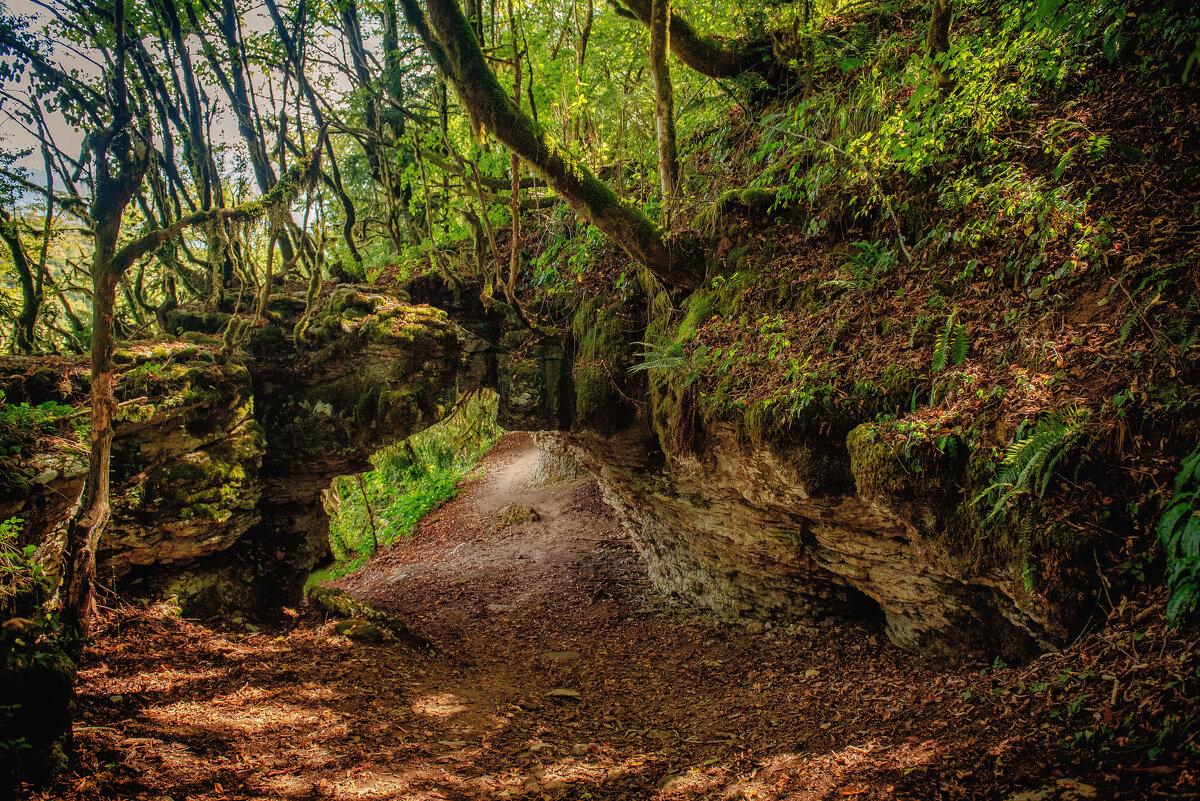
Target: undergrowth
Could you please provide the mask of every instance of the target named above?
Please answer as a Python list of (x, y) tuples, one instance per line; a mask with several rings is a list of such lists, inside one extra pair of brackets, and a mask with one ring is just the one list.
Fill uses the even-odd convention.
[(1199, 444), (1183, 462), (1174, 484), (1175, 492), (1159, 523), (1157, 533), (1167, 559), (1167, 582), (1170, 595), (1166, 610), (1167, 620), (1177, 626), (1193, 615), (1200, 601), (1200, 446)]
[(340, 577), (354, 571), (378, 550), (410, 535), (422, 518), (455, 496), (458, 482), (474, 468), (479, 458), (491, 448), (503, 432), (496, 424), (497, 396), (493, 393), (479, 393), (465, 400), (450, 417), (438, 424), (376, 454), (372, 459), (375, 470), (362, 474), (337, 478), (326, 494), (325, 504), (330, 517), (330, 545), (335, 561), (334, 567), (319, 579)]

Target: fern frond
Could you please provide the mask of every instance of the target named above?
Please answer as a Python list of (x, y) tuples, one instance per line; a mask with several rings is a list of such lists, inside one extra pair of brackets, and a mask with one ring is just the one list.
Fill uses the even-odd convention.
[(987, 499), (992, 500), (992, 508), (985, 518), (985, 523), (1006, 512), (1010, 501), (1023, 494), (1037, 492), (1039, 498), (1044, 497), (1055, 469), (1072, 445), (1083, 434), (1090, 416), (1087, 411), (1071, 407), (1054, 413), (1044, 418), (1028, 432), (1019, 433), (1013, 443), (1009, 445), (992, 483), (971, 502), (975, 503)]
[(954, 336), (952, 352), (952, 362), (954, 366), (959, 366), (966, 360), (969, 350), (969, 342), (965, 325), (961, 324), (954, 325)]
[(672, 372), (679, 371), (688, 366), (688, 361), (684, 353), (684, 348), (681, 343), (665, 340), (658, 342), (639, 342), (645, 349), (641, 354), (642, 362), (629, 368), (629, 372), (655, 371)]
[(938, 336), (935, 341), (934, 355), (932, 367), (934, 373), (939, 372), (948, 365), (951, 354), (951, 341), (954, 329), (955, 310), (948, 318), (945, 326)]

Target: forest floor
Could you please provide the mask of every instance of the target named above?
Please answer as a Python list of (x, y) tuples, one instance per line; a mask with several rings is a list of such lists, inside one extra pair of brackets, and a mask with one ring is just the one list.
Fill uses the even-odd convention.
[[(338, 636), (329, 622), (301, 614), (286, 630), (256, 631), (235, 620), (214, 627), (176, 618), (166, 605), (111, 610), (81, 666), (75, 771), (33, 799), (293, 799), (677, 799), (1199, 798), (1200, 768), (1178, 759), (1149, 760), (1138, 734), (1112, 719), (1138, 674), (1163, 684), (1162, 671), (1192, 671), (1176, 654), (1195, 654), (1194, 642), (1180, 647), (1161, 630), (1159, 601), (1126, 610), (1066, 650), (1021, 667), (986, 665), (964, 658), (915, 656), (895, 648), (877, 629), (845, 623), (784, 627), (724, 622), (655, 594), (642, 563), (592, 482), (535, 484), (536, 449), (526, 433), (503, 439), (455, 499), (423, 522), (413, 540), (382, 553), (339, 585), (361, 600), (402, 618), (436, 644), (436, 654), (393, 642), (368, 644)], [(502, 517), (512, 507), (536, 510), (536, 520), (505, 524)], [(1138, 709), (1171, 703), (1169, 695), (1138, 695)], [(1086, 731), (1110, 731), (1108, 744), (1100, 749)]]

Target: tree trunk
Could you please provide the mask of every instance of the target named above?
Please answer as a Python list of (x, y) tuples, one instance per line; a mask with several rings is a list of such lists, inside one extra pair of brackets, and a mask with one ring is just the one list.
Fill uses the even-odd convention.
[[(672, 13), (669, 23), (669, 42), (671, 50), (685, 65), (701, 74), (715, 78), (732, 78), (748, 73), (755, 73), (774, 88), (784, 88), (795, 77), (793, 71), (775, 55), (773, 44), (769, 39), (739, 40), (727, 40), (700, 34), (681, 16)], [(623, 6), (617, 6), (618, 13), (650, 27), (654, 0), (621, 0)]]
[(27, 354), (33, 352), (35, 328), (41, 301), (31, 262), (21, 241), (17, 221), (4, 210), (0, 208), (0, 237), (8, 247), (18, 275), (22, 298), (22, 308), (16, 319), (13, 342), (14, 349), (18, 352)]
[(953, 11), (952, 0), (934, 0), (929, 29), (927, 35), (927, 45), (933, 69), (938, 81), (939, 88), (945, 93), (955, 87), (950, 68), (944, 61), (949, 49), (949, 32)]
[(663, 220), (669, 225), (678, 182), (678, 166), (674, 112), (673, 91), (667, 55), (669, 51), (669, 24), (671, 9), (669, 0), (653, 0), (650, 30), (650, 58), (654, 87), (660, 182), (663, 199)]
[[(92, 412), (88, 474), (80, 507), (68, 527), (62, 593), (62, 617), (65, 625), (86, 636), (93, 605), (93, 578), (95, 574), (97, 548), (108, 523), (110, 512), (109, 494), (111, 447), (113, 436), (113, 413), (116, 407), (114, 392), (114, 313), (119, 274), (112, 269), (112, 261), (118, 239), (122, 213), (129, 198), (120, 203), (120, 193), (97, 192), (93, 209), (96, 216), (93, 268), (93, 322), (91, 338), (91, 396)], [(107, 154), (99, 152), (96, 161), (104, 160)]]
[(455, 0), (427, 0), (428, 20), (414, 0), (402, 0), (405, 16), (421, 38), (447, 81), (453, 84), (468, 113), (545, 178), (551, 187), (578, 213), (618, 243), (636, 261), (648, 267), (662, 282), (675, 287), (696, 288), (702, 276), (702, 260), (697, 243), (669, 240), (663, 228), (647, 217), (635, 203), (620, 197), (514, 104), (488, 65), (476, 39)]
[(380, 544), (374, 512), (364, 480), (363, 476), (360, 472), (357, 476), (358, 487), (363, 500), (364, 506), (367, 512), (371, 531), (373, 545), (373, 549), (372, 553), (378, 553)]

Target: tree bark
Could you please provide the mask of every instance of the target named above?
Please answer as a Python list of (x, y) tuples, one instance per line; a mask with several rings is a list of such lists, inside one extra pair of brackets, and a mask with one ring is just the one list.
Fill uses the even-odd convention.
[[(732, 78), (749, 73), (755, 73), (774, 88), (785, 88), (796, 75), (776, 57), (772, 42), (768, 39), (740, 40), (724, 40), (698, 33), (685, 19), (677, 14), (672, 14), (669, 24), (670, 50), (688, 67), (704, 75), (715, 78)], [(651, 26), (654, 0), (610, 0), (620, 15), (637, 20), (647, 26)]]
[(949, 50), (949, 33), (953, 11), (952, 0), (934, 0), (929, 29), (926, 40), (931, 63), (940, 88), (944, 93), (955, 87), (949, 66), (945, 62), (945, 57)]
[(696, 288), (702, 277), (702, 259), (696, 242), (668, 239), (665, 231), (630, 201), (620, 197), (514, 104), (488, 65), (479, 44), (455, 0), (427, 0), (428, 19), (415, 0), (401, 0), (406, 19), (419, 34), (441, 72), (454, 87), (470, 115), (546, 179), (550, 186), (579, 214), (617, 242), (636, 261), (648, 267), (662, 282), (675, 287)]
[(38, 289), (32, 265), (21, 239), (16, 219), (8, 214), (4, 209), (0, 209), (0, 237), (8, 247), (14, 266), (17, 271), (22, 298), (22, 308), (16, 319), (13, 342), (14, 349), (18, 352), (27, 354), (33, 352), (35, 327), (41, 302), (41, 294)]
[(672, 207), (676, 196), (679, 172), (677, 156), (673, 90), (667, 56), (669, 49), (669, 22), (672, 15), (669, 0), (652, 0), (652, 7), (650, 31), (650, 58), (654, 87), (660, 183), (663, 199), (663, 220), (669, 224)]

